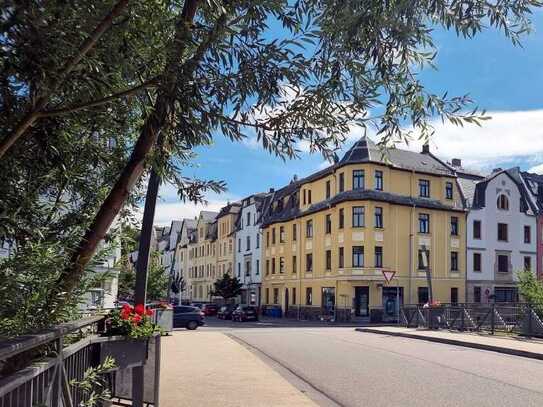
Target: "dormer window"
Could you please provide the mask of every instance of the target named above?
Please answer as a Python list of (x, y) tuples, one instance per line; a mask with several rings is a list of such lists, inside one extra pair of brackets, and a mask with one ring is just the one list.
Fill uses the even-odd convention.
[(502, 194), (501, 193), (498, 197), (497, 202), (497, 208), (501, 210), (509, 210), (509, 201), (506, 195)]

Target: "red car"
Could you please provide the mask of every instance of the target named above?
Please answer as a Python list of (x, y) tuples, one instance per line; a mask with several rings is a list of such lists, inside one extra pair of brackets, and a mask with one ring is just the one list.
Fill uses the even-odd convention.
[(218, 305), (214, 304), (204, 304), (202, 308), (202, 310), (206, 317), (207, 316), (213, 316), (217, 315), (218, 309), (219, 309)]

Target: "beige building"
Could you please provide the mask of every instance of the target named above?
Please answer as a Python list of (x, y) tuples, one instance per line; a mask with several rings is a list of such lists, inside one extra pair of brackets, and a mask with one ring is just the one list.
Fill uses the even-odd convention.
[(235, 257), (235, 239), (236, 223), (241, 207), (241, 203), (230, 203), (222, 208), (217, 216), (217, 260), (217, 268), (218, 276), (221, 276), (227, 273), (234, 277), (233, 268)]
[[(271, 206), (263, 222), (263, 304), (279, 304), (287, 315), (307, 317), (334, 316), (346, 313), (367, 318), (373, 309), (377, 317), (394, 318), (397, 311), (397, 297), (404, 304), (425, 303), (428, 299), (427, 269), (431, 273), (434, 299), (444, 303), (464, 301), (466, 268), (465, 211), (454, 170), (431, 154), (426, 146), (422, 153), (393, 149), (386, 158), (370, 139), (362, 138), (335, 164), (306, 178), (295, 181), (275, 192)], [(383, 271), (395, 272), (395, 276), (390, 284), (385, 281)]]

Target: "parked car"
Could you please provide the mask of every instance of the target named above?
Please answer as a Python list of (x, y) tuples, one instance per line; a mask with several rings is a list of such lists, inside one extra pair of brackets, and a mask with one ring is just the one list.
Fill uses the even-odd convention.
[(206, 316), (213, 316), (217, 315), (219, 308), (220, 307), (216, 304), (204, 304), (202, 308), (202, 310)]
[(190, 306), (200, 308), (198, 309), (202, 309), (202, 308), (204, 304), (202, 303), (191, 303)]
[(232, 315), (233, 311), (237, 308), (238, 304), (231, 304), (229, 305), (225, 305), (221, 306), (217, 314), (217, 318), (220, 319), (229, 320), (227, 319), (232, 319)]
[(195, 330), (199, 326), (204, 325), (204, 314), (199, 308), (190, 306), (175, 306), (173, 309), (173, 327), (176, 328), (184, 327), (190, 330)]
[(258, 321), (258, 315), (256, 307), (243, 305), (239, 305), (232, 313), (232, 321), (237, 321), (241, 322), (250, 321)]

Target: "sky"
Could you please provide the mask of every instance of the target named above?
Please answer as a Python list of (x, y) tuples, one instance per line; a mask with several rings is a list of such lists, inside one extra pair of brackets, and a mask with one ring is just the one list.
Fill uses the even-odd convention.
[[(486, 172), (498, 167), (504, 168), (518, 166), (522, 169), (543, 174), (543, 12), (538, 12), (533, 19), (534, 31), (522, 39), (522, 47), (515, 47), (501, 34), (494, 30), (486, 31), (471, 40), (460, 39), (452, 32), (437, 30), (434, 34), (434, 41), (438, 48), (437, 70), (425, 69), (420, 78), (429, 90), (438, 94), (461, 95), (468, 94), (492, 119), (483, 123), (482, 129), (476, 126), (458, 127), (448, 123), (435, 122), (436, 133), (430, 144), (431, 152), (444, 159), (461, 158), (464, 166)], [(168, 225), (172, 220), (196, 216), (201, 209), (218, 210), (228, 202), (236, 201), (251, 194), (285, 186), (296, 175), (304, 177), (328, 165), (320, 155), (303, 152), (299, 160), (283, 161), (265, 152), (253, 141), (233, 143), (218, 134), (213, 145), (197, 151), (199, 155), (194, 167), (187, 169), (185, 175), (226, 181), (228, 190), (224, 193), (207, 195), (208, 206), (180, 202), (175, 189), (168, 185), (162, 185), (155, 215), (155, 224)], [(360, 129), (353, 129), (339, 155), (346, 151), (361, 135)], [(421, 149), (418, 143), (410, 143), (409, 149)]]

